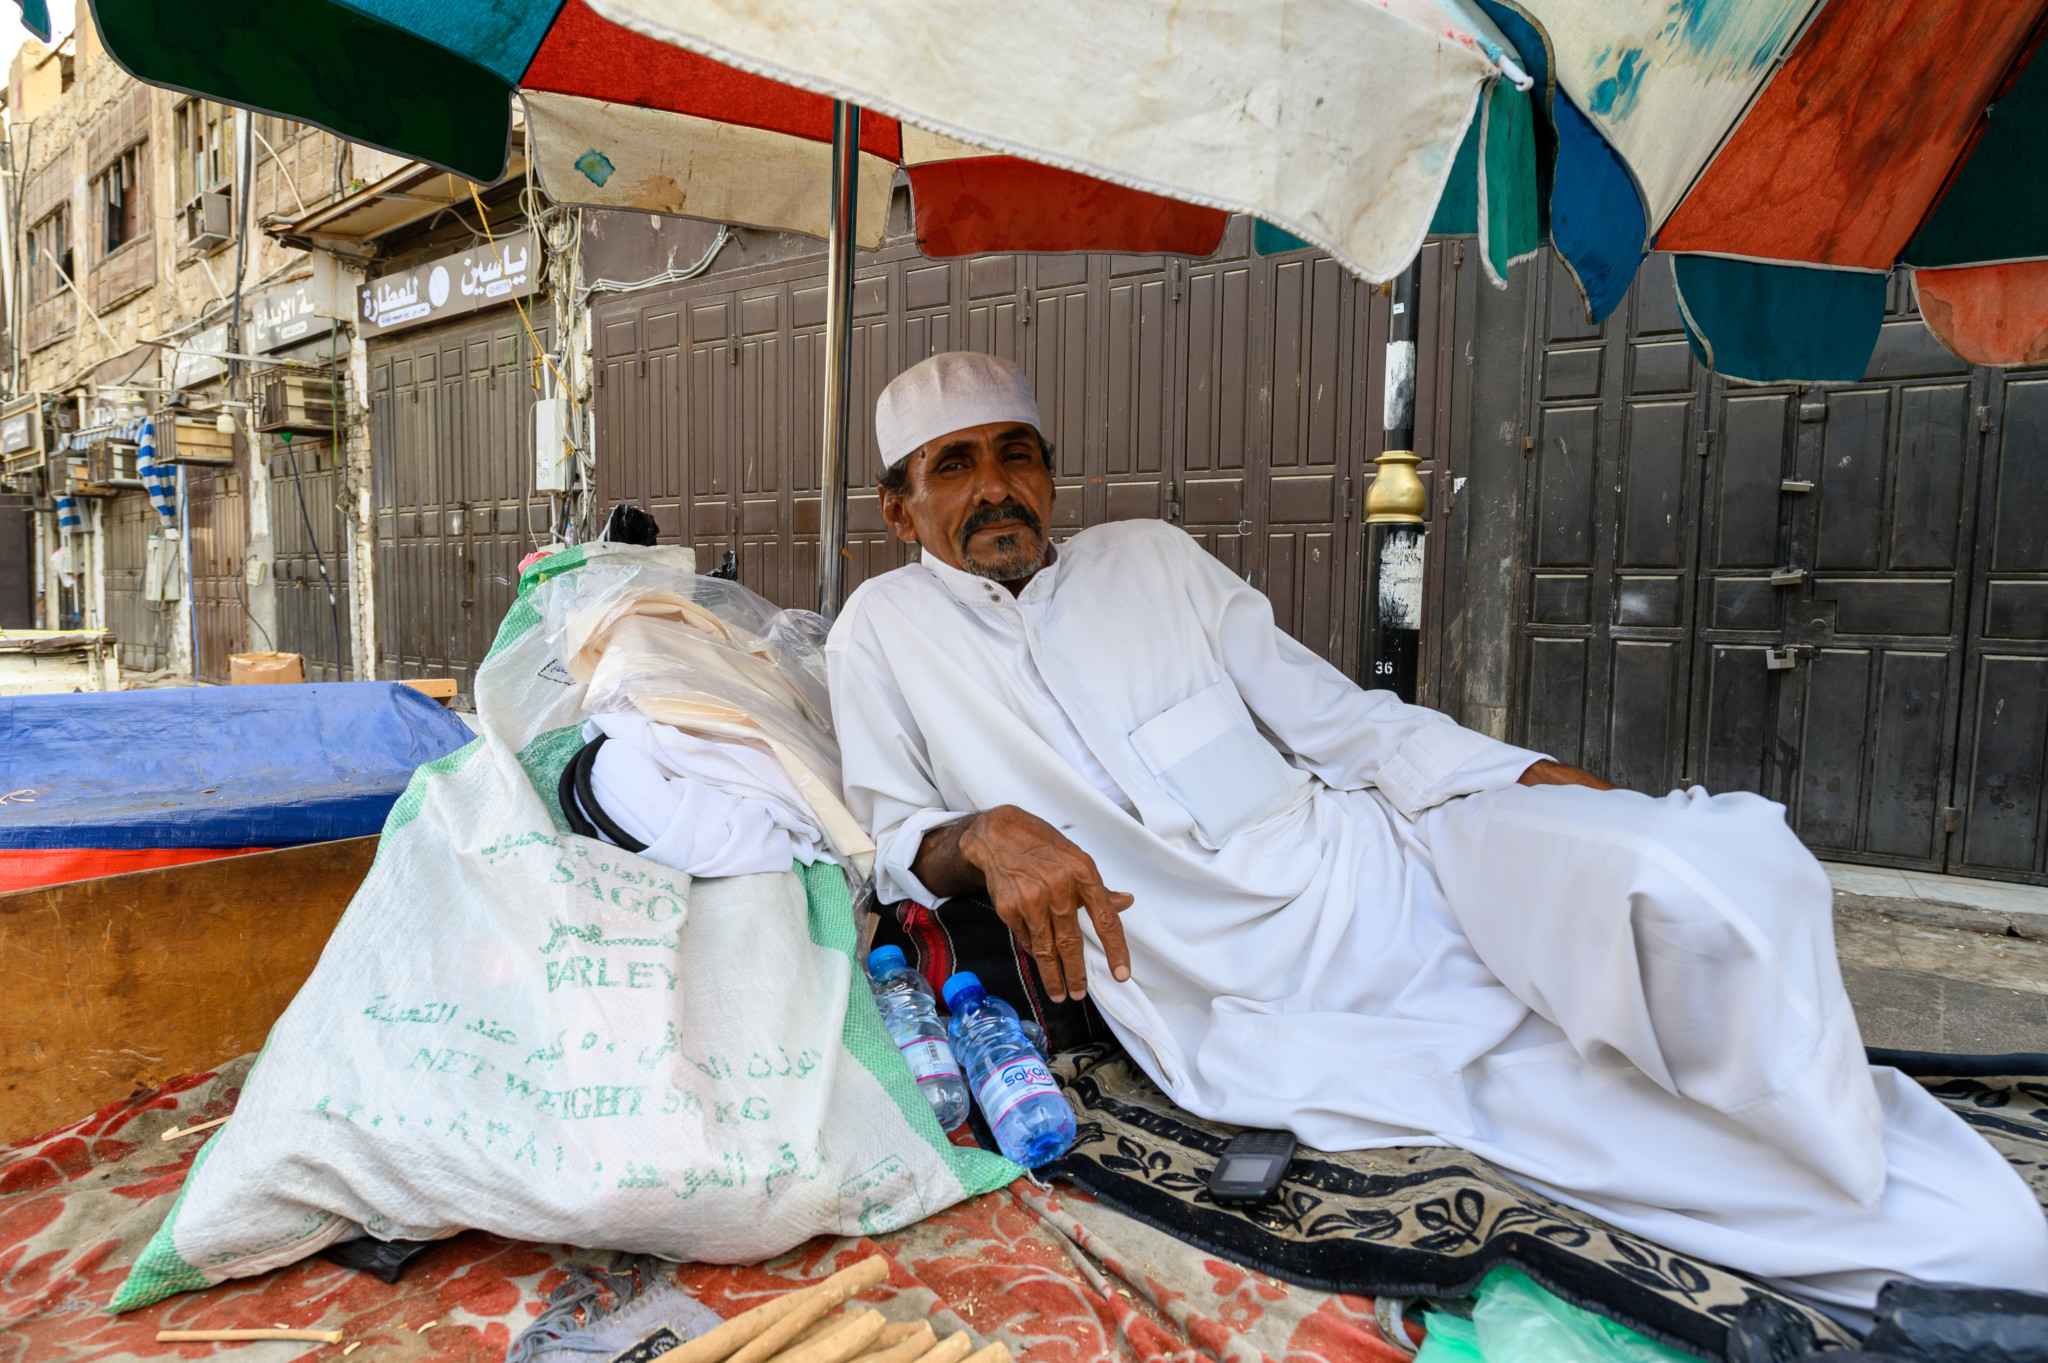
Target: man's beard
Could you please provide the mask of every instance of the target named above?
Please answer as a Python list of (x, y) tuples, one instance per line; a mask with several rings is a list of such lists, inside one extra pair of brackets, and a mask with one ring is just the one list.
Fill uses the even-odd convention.
[[(1028, 508), (1013, 500), (998, 505), (985, 505), (970, 513), (957, 534), (964, 568), (972, 574), (1003, 583), (1028, 579), (1044, 565), (1048, 545), (1040, 518)], [(977, 530), (1007, 520), (1020, 522), (1035, 540), (1035, 547), (1027, 547), (1024, 529), (998, 535), (995, 540), (996, 558), (984, 561), (974, 559), (968, 545)]]

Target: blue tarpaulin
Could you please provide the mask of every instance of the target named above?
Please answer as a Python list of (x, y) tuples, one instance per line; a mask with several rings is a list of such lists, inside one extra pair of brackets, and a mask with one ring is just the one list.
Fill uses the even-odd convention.
[(0, 698), (0, 848), (213, 848), (274, 847), (377, 833), (417, 766), (464, 747), (473, 736), (460, 718), (409, 686), (387, 682), (188, 688)]

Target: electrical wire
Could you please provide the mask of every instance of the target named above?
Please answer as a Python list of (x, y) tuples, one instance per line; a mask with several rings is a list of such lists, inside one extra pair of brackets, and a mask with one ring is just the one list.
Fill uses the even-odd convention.
[[(249, 623), (254, 626), (263, 637), (266, 650), (276, 651), (275, 643), (262, 623), (254, 616), (247, 599), (246, 586), (246, 574), (248, 561), (245, 557), (242, 569), (236, 573), (236, 599)], [(195, 651), (195, 675), (197, 667)], [(195, 632), (196, 630), (196, 611), (195, 613)]]
[[(549, 292), (555, 314), (553, 369), (566, 375), (570, 365), (574, 338), (579, 334), (581, 313), (574, 287), (584, 221), (582, 209), (548, 203), (533, 180), (533, 166), (529, 160), (518, 202), (523, 219), (545, 244)], [(576, 457), (577, 485), (563, 493), (549, 492), (548, 532), (550, 539), (574, 543), (584, 536), (592, 486), (590, 470), (594, 463), (583, 433), (583, 421), (572, 418), (564, 433)], [(572, 387), (566, 394), (574, 413), (580, 391)], [(537, 495), (538, 470), (533, 479)]]
[(728, 226), (721, 224), (711, 245), (697, 262), (684, 269), (670, 269), (641, 280), (625, 282), (601, 278), (586, 286), (582, 293), (583, 304), (587, 307), (589, 298), (599, 292), (628, 293), (686, 281), (703, 274), (711, 265), (725, 245), (735, 237)]

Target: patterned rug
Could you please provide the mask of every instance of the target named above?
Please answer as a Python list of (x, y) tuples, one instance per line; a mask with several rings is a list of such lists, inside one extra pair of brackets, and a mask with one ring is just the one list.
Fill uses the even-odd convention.
[[(614, 1266), (612, 1254), (467, 1232), (431, 1247), (395, 1286), (313, 1257), (274, 1271), (179, 1296), (112, 1318), (103, 1308), (177, 1196), (194, 1157), (211, 1133), (165, 1142), (161, 1134), (231, 1114), (252, 1056), (191, 1076), (131, 1096), (65, 1128), (0, 1148), (0, 1363), (144, 1363), (215, 1356), (229, 1363), (336, 1360), (343, 1350), (312, 1342), (225, 1346), (156, 1342), (158, 1329), (218, 1329), (283, 1324), (341, 1330), (356, 1350), (347, 1363), (498, 1363), (572, 1265)], [(1001, 1342), (1023, 1363), (1401, 1363), (1404, 1355), (1381, 1336), (1372, 1301), (1296, 1287), (1204, 1254), (1075, 1190), (1048, 1191), (1021, 1180), (875, 1240), (819, 1238), (762, 1265), (744, 1267), (689, 1264), (673, 1270), (675, 1284), (727, 1317), (878, 1250), (891, 1260), (890, 1278), (861, 1299), (893, 1320), (930, 1319), (941, 1334), (965, 1328), (976, 1343)]]
[[(1443, 1148), (1399, 1148), (1337, 1154), (1300, 1150), (1275, 1201), (1254, 1210), (1227, 1209), (1210, 1200), (1205, 1181), (1235, 1128), (1203, 1121), (1173, 1105), (1117, 1046), (1095, 1045), (1066, 1052), (1052, 1066), (1082, 1117), (1076, 1146), (1046, 1172), (1191, 1245), (1306, 1288), (1363, 1295), (1460, 1296), (1470, 1292), (1493, 1266), (1512, 1262), (1563, 1299), (1610, 1317), (1657, 1341), (1715, 1360), (1724, 1357), (1728, 1321), (1753, 1296), (1777, 1296), (1811, 1319), (1821, 1338), (1850, 1342), (1827, 1318), (1727, 1269), (1688, 1259), (1533, 1193), (1465, 1151)], [(1873, 1051), (1874, 1062), (1895, 1065), (1923, 1083), (2006, 1155), (2048, 1206), (2048, 1056), (1966, 1057)]]

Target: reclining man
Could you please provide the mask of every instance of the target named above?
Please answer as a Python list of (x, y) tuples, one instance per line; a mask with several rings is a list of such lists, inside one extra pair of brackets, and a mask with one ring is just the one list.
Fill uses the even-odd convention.
[(942, 353), (897, 377), (877, 403), (883, 516), (922, 560), (866, 583), (850, 598), (827, 643), (848, 805), (874, 836), (883, 900), (984, 893), (1032, 955), (1051, 997), (1090, 995), (1137, 1062), (1182, 1107), (1216, 1121), (1288, 1129), (1321, 1150), (1446, 1143), (1479, 1154), (1538, 1191), (1679, 1251), (1762, 1277), (1825, 1305), (1864, 1310), (1894, 1276), (2048, 1290), (2048, 1224), (2021, 1179), (1991, 1147), (1908, 1078), (1867, 1064), (1833, 949), (1830, 884), (1773, 804), (1753, 794), (1634, 794), (1351, 682), (1276, 627), (1269, 602), (1175, 527), (1150, 520), (1101, 525), (1051, 545), (1052, 465), (1029, 384), (1014, 364), (979, 354)]

